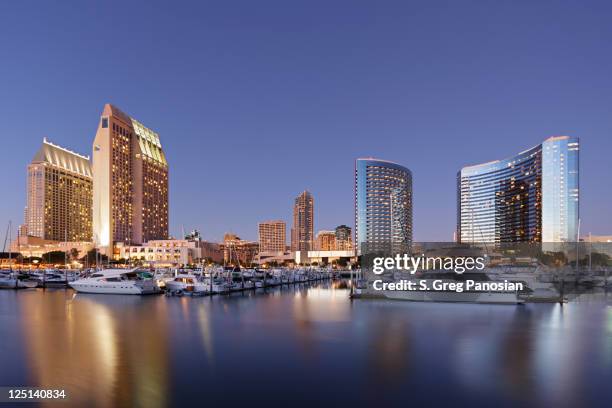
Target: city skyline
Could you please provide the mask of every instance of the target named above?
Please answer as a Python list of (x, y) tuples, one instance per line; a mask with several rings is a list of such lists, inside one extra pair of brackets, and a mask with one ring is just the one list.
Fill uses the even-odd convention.
[[(51, 168), (60, 166), (60, 171), (62, 166), (66, 168), (68, 172), (77, 174), (86, 171), (81, 169), (81, 167), (87, 167), (83, 165), (85, 159), (88, 165), (86, 170), (89, 172), (87, 177), (92, 177), (93, 160), (92, 160), (87, 156), (83, 156), (67, 148), (56, 145), (48, 141), (45, 136), (41, 149), (37, 152), (35, 157), (30, 165), (28, 165), (28, 186), (27, 191), (28, 197), (24, 211), (25, 219), (25, 223), (19, 228), (23, 228), (29, 234), (35, 237), (50, 239), (48, 236), (39, 234), (31, 234), (32, 229), (30, 225), (32, 222), (29, 208), (32, 208), (28, 205), (32, 200), (31, 195), (33, 190), (32, 183), (33, 177), (32, 166), (36, 170), (36, 166), (45, 161), (48, 161)], [(461, 174), (467, 170), (470, 174), (473, 173), (476, 175), (480, 173), (482, 168), (488, 169), (496, 166), (499, 167), (499, 162), (503, 167), (509, 162), (514, 163), (520, 157), (525, 156), (534, 156), (529, 152), (534, 151), (541, 152), (545, 150), (544, 147), (555, 142), (555, 141), (564, 140), (567, 144), (569, 139), (570, 145), (575, 146), (568, 150), (578, 150), (578, 138), (563, 136), (551, 136), (545, 140), (542, 144), (538, 145), (531, 149), (525, 150), (516, 156), (512, 156), (506, 159), (488, 161), (484, 163), (465, 166), (457, 173), (458, 180), (462, 177)], [(113, 115), (112, 111), (114, 110), (114, 114), (129, 119), (125, 119), (136, 123), (140, 129), (141, 134), (143, 129), (148, 132), (152, 132), (134, 119), (129, 117), (110, 104), (105, 104), (105, 108), (100, 120), (99, 128), (108, 128), (111, 126), (109, 119)], [(312, 202), (312, 196), (309, 191), (305, 190), (294, 199), (293, 214), (293, 221), (292, 226), (296, 221), (296, 215), (299, 219), (299, 210), (296, 214), (297, 209), (301, 204), (302, 208), (305, 205), (310, 207), (309, 212), (313, 212), (316, 207), (311, 204), (301, 202), (305, 200)], [(410, 170), (409, 170), (398, 164), (384, 159), (367, 158), (365, 159), (356, 159), (355, 163), (363, 162), (383, 164), (383, 165), (388, 164), (402, 169), (407, 171), (410, 177), (410, 187), (411, 189), (412, 178)], [(318, 234), (324, 232), (332, 232), (321, 228), (317, 229), (317, 234), (314, 233), (314, 216), (309, 222), (312, 238), (309, 245), (312, 249), (319, 245)], [(266, 221), (262, 221), (258, 222), (258, 242), (261, 235), (262, 224), (275, 223), (281, 223), (286, 226), (284, 220), (276, 219), (278, 220)], [(155, 134), (157, 138), (157, 144), (159, 151), (158, 157), (160, 154), (161, 156), (167, 172), (168, 165), (160, 144), (158, 136)], [(163, 237), (160, 236), (154, 239), (183, 239), (183, 236), (177, 236), (167, 235)], [(570, 227), (575, 235), (577, 231), (577, 219)], [(457, 213), (461, 215), (461, 200), (458, 198), (457, 205)], [(410, 190), (410, 198), (409, 196), (410, 205), (409, 212), (412, 213), (412, 192)], [(293, 246), (292, 232), (290, 235), (290, 245), (292, 250), (296, 250)], [(99, 150), (99, 146), (94, 139), (94, 146), (93, 151)], [(224, 235), (235, 233), (232, 231), (225, 230)], [(412, 231), (412, 214), (410, 214), (410, 228)], [(460, 234), (461, 229), (458, 223), (456, 232)], [(566, 238), (556, 240), (552, 240), (553, 242), (566, 241)], [(77, 164), (73, 164), (71, 161), (76, 160), (81, 160)], [(575, 163), (576, 169), (578, 165), (578, 160), (576, 157)], [(44, 149), (53, 149), (51, 154)], [(462, 217), (463, 222), (467, 222), (465, 216)], [(576, 205), (576, 218), (578, 215), (578, 209)], [(542, 166), (541, 162), (542, 158), (540, 158), (539, 166)], [(457, 235), (457, 239), (461, 239), (461, 235)], [(140, 139), (134, 141), (137, 145)], [(552, 157), (548, 160), (552, 163), (553, 160)], [(68, 240), (78, 241), (78, 239), (71, 239)], [(222, 242), (219, 240), (213, 240), (210, 241)], [(137, 213), (134, 217), (140, 217)], [(147, 242), (147, 240), (143, 240), (142, 243)], [(555, 155), (555, 160), (559, 159)], [(533, 238), (529, 238), (528, 240), (533, 240)], [(575, 200), (578, 201), (577, 195)], [(118, 127), (116, 131), (120, 131)], [(57, 157), (59, 153), (61, 157)], [(74, 155), (74, 159), (70, 157)], [(548, 165), (549, 169), (552, 165)], [(122, 241), (114, 241), (118, 243)], [(303, 198), (305, 194), (307, 197)], [(67, 222), (61, 221), (65, 224)], [(358, 167), (356, 164), (356, 170)], [(468, 236), (468, 241), (470, 240)], [(411, 230), (410, 235), (412, 234)]]
[[(318, 199), (315, 214), (317, 231), (353, 223), (352, 165), (356, 157), (376, 156), (410, 167), (414, 177), (414, 241), (451, 241), (456, 227), (456, 172), (464, 166), (507, 156), (551, 136), (564, 134), (581, 138), (581, 232), (605, 235), (612, 231), (609, 209), (612, 193), (600, 185), (611, 170), (612, 94), (612, 57), (605, 52), (612, 29), (602, 18), (611, 7), (588, 9), (577, 4), (552, 9), (542, 4), (493, 6), (444, 5), (391, 5), (376, 8), (356, 4), (347, 15), (345, 7), (328, 3), (323, 14), (312, 3), (307, 7), (276, 6), (272, 14), (255, 5), (246, 3), (237, 8), (223, 6), (146, 9), (125, 4), (125, 9), (152, 22), (140, 30), (108, 31), (97, 8), (41, 5), (32, 11), (12, 4), (13, 11), (27, 13), (28, 19), (16, 23), (8, 12), (1, 15), (4, 39), (20, 33), (20, 41), (6, 44), (13, 57), (0, 67), (6, 97), (0, 103), (5, 118), (0, 125), (4, 151), (11, 152), (0, 164), (10, 196), (0, 202), (0, 224), (21, 222), (26, 199), (24, 169), (45, 135), (58, 144), (88, 155), (101, 107), (111, 101), (161, 134), (172, 170), (170, 177), (170, 234), (179, 238), (181, 228), (202, 230), (204, 239), (220, 241), (224, 231), (234, 231), (249, 241), (257, 238), (257, 222), (279, 218), (291, 223), (291, 198), (306, 188)], [(143, 68), (142, 55), (157, 55), (156, 62)], [(72, 36), (64, 27), (81, 28), (82, 35)], [(58, 21), (49, 21), (47, 15), (61, 16)], [(42, 48), (40, 38), (50, 39)], [(240, 20), (239, 28), (228, 22)]]

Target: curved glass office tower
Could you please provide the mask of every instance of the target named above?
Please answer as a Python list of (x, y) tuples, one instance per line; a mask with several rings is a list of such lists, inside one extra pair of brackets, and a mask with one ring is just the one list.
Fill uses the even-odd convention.
[(576, 242), (578, 233), (579, 203), (579, 139), (566, 136), (559, 136), (546, 139), (543, 143), (510, 158), (462, 168), (457, 177), (458, 204), (457, 237), (458, 241), (463, 243), (482, 242), (506, 243), (511, 242)]
[(355, 243), (359, 254), (364, 243), (373, 244), (411, 244), (412, 240), (412, 175), (410, 170), (398, 164), (388, 161), (368, 158), (366, 159), (357, 159), (355, 166)]

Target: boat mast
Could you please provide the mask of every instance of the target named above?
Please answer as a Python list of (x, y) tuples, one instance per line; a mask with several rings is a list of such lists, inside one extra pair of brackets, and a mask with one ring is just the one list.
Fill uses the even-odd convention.
[(11, 250), (12, 238), (12, 221), (9, 221), (9, 228), (8, 226), (9, 233), (8, 237), (9, 245), (9, 266), (11, 273), (12, 271), (12, 254)]

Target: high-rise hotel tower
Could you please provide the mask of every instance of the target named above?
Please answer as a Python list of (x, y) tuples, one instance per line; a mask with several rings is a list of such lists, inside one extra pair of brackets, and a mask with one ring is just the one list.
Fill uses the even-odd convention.
[(112, 105), (106, 103), (100, 120), (93, 146), (93, 221), (94, 241), (98, 246), (109, 249), (116, 243), (141, 244), (150, 240), (168, 238), (168, 165), (160, 142), (159, 135)]
[(293, 214), (293, 224), (291, 232), (291, 251), (300, 251), (305, 254), (309, 251), (314, 250), (314, 199), (311, 193), (306, 190), (295, 198)]
[(88, 156), (83, 156), (51, 143), (45, 138), (41, 146), (28, 167), (27, 192), (27, 207), (25, 213), (25, 229), (28, 235), (48, 240), (63, 241), (91, 241), (92, 235), (92, 172)]
[(412, 179), (412, 174), (410, 170), (398, 164), (388, 161), (370, 158), (356, 159), (355, 168), (355, 243), (358, 254), (363, 254), (362, 248), (366, 244), (376, 246), (382, 245), (390, 248), (412, 244), (412, 208), (413, 204)]
[(286, 248), (286, 223), (281, 220), (274, 220), (272, 221), (267, 221), (263, 222), (258, 225), (259, 245), (259, 252), (284, 252)]
[(542, 242), (546, 243), (575, 242), (578, 237), (579, 199), (579, 139), (567, 135), (547, 138), (543, 143), (510, 158), (462, 168), (457, 175), (458, 212), (457, 217), (457, 241), (465, 243), (487, 243)]

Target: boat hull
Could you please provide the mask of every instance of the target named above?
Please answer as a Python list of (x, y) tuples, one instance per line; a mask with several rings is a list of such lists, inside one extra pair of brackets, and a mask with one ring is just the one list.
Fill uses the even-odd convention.
[(91, 284), (87, 283), (73, 283), (75, 282), (69, 284), (73, 289), (79, 293), (104, 294), (112, 294), (135, 295), (142, 295), (158, 293), (159, 291), (152, 287), (150, 288), (143, 288), (133, 285), (122, 285), (124, 286), (116, 285), (101, 285), (94, 283)]

